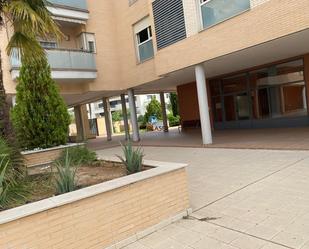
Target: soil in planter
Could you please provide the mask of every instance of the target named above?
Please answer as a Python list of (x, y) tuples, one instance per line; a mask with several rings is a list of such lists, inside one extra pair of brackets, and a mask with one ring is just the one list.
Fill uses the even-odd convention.
[[(125, 167), (122, 163), (118, 163), (103, 161), (98, 161), (90, 165), (79, 166), (77, 170), (77, 180), (78, 188), (82, 188), (101, 183), (128, 175)], [(54, 174), (56, 174), (56, 170), (49, 167), (33, 168), (28, 173), (27, 186), (31, 193), (27, 201), (29, 203), (37, 201), (51, 197), (56, 195), (55, 182)], [(152, 168), (150, 167), (143, 167), (143, 171)]]

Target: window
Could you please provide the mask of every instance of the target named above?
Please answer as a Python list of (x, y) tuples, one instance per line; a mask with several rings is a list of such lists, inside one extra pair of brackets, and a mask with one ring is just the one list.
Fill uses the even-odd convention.
[(151, 26), (149, 25), (150, 21), (148, 16), (136, 24), (134, 26), (134, 31), (135, 35), (136, 45), (137, 54), (139, 62), (142, 62), (153, 57), (154, 55), (153, 45), (152, 34)]
[(152, 35), (151, 28), (150, 26), (145, 29), (140, 31), (141, 32), (137, 33), (137, 39), (138, 53), (140, 62), (142, 62), (148, 59), (153, 57), (154, 53), (153, 52), (153, 48)]
[(95, 34), (91, 33), (88, 33), (84, 32), (80, 34), (78, 38), (79, 42), (79, 46), (81, 50), (84, 50), (92, 53), (96, 53), (96, 47), (95, 38)]
[(95, 51), (95, 46), (94, 41), (88, 41), (88, 46), (89, 52), (94, 53)]
[(57, 48), (57, 43), (52, 41), (40, 41), (41, 46), (46, 49), (53, 49)]
[(237, 15), (249, 9), (250, 9), (250, 0), (199, 0), (201, 15), (202, 25), (204, 29), (207, 28), (224, 21)]

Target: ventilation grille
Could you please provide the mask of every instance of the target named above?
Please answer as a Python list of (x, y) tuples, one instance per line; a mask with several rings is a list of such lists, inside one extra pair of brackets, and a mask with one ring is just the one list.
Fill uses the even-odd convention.
[(158, 50), (168, 46), (186, 38), (186, 32), (184, 15), (183, 6), (182, 0), (155, 0), (152, 4), (155, 26), (157, 45)]

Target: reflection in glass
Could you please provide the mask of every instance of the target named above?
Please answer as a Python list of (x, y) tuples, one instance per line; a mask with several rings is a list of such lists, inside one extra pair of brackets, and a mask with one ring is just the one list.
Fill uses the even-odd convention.
[(204, 28), (207, 28), (225, 20), (234, 16), (241, 13), (242, 12), (247, 10), (250, 9), (250, 0), (211, 0), (209, 1), (201, 0), (201, 10), (203, 25)]

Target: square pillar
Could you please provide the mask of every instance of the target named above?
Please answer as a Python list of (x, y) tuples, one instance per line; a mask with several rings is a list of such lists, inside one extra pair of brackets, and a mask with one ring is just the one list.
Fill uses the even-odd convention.
[(125, 136), (126, 140), (129, 140), (130, 139), (130, 135), (128, 119), (126, 104), (125, 94), (121, 94), (121, 98), (122, 112), (124, 124), (125, 132)]
[(164, 132), (168, 132), (169, 131), (168, 126), (168, 122), (166, 110), (166, 106), (164, 94), (163, 92), (160, 92), (160, 98), (162, 113), (163, 122), (163, 126)]
[[(304, 77), (305, 83), (306, 95), (306, 99), (307, 101), (305, 107), (308, 107), (309, 103), (309, 54), (306, 54), (304, 57)], [(308, 116), (309, 114), (309, 109), (307, 108)]]
[(75, 119), (77, 134), (77, 139), (76, 137), (77, 142), (82, 142), (86, 140), (87, 140), (87, 127), (89, 130), (89, 125), (88, 121), (87, 110), (85, 105), (77, 105), (79, 106), (74, 106), (74, 111)]
[(129, 103), (130, 109), (130, 115), (132, 126), (133, 134), (132, 139), (135, 143), (136, 142), (140, 141), (139, 129), (137, 119), (137, 114), (135, 100), (134, 94), (134, 90), (133, 89), (129, 89), (128, 92)]
[(111, 141), (112, 139), (112, 121), (110, 107), (109, 98), (104, 97), (103, 100), (104, 115), (106, 128), (107, 136), (107, 141)]

